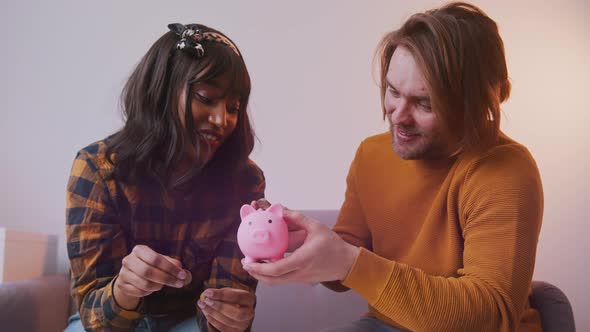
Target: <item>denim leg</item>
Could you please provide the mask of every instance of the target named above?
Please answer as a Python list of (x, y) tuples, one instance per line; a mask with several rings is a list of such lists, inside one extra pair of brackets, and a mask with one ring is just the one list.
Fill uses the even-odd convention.
[(199, 332), (196, 317), (192, 317), (180, 322), (173, 318), (163, 317), (153, 318), (155, 317), (146, 316), (140, 323), (135, 331), (136, 332)]
[(68, 319), (68, 324), (64, 331), (65, 332), (83, 332), (84, 330), (83, 325), (82, 325), (79, 313), (75, 313), (77, 314), (71, 315)]
[(199, 326), (198, 328), (196, 317), (191, 317), (173, 326), (169, 331), (172, 332), (199, 332)]
[(364, 317), (359, 320), (346, 324), (322, 330), (322, 332), (364, 332), (368, 331), (381, 332), (403, 332), (403, 330), (398, 329), (387, 324), (375, 318), (371, 317)]
[(148, 332), (157, 331), (156, 326), (155, 328), (154, 323), (151, 318), (152, 317), (146, 316), (144, 316), (138, 323), (135, 329), (135, 332)]
[[(149, 316), (145, 316), (142, 320), (140, 320), (134, 332), (158, 332), (162, 331), (181, 332), (200, 332), (197, 324), (196, 317), (192, 317), (177, 324), (175, 324), (173, 320), (153, 318)], [(64, 332), (83, 332), (84, 330), (79, 313), (68, 317), (68, 324)]]

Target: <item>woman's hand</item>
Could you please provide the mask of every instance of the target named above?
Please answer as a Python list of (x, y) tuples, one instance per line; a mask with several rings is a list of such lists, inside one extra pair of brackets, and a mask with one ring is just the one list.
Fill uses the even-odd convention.
[(177, 288), (182, 288), (191, 281), (191, 277), (190, 272), (183, 269), (181, 262), (176, 259), (157, 253), (150, 248), (144, 245), (136, 245), (130, 254), (123, 258), (121, 270), (115, 280), (113, 288), (115, 300), (119, 306), (127, 310), (134, 310), (138, 305), (141, 298), (159, 290), (165, 285)]
[(223, 332), (241, 332), (246, 330), (250, 325), (254, 317), (254, 305), (256, 301), (256, 295), (244, 290), (231, 288), (220, 288), (222, 289), (209, 288), (203, 292), (199, 301), (198, 305), (201, 310), (210, 324), (217, 329)]

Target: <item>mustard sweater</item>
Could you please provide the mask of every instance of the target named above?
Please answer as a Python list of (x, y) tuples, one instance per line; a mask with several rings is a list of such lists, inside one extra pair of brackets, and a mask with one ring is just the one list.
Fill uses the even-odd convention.
[(534, 160), (525, 147), (503, 136), (499, 144), (484, 154), (475, 155), (463, 153), (447, 161), (408, 161), (400, 159), (392, 150), (390, 133), (367, 138), (360, 146), (350, 168), (345, 199), (334, 231), (348, 242), (362, 248), (347, 277), (340, 283), (326, 283), (333, 290), (354, 289), (367, 300), (371, 315), (399, 328), (415, 331), (541, 331), (540, 319), (536, 310), (530, 308), (528, 298), (543, 210), (543, 196), (540, 176)]

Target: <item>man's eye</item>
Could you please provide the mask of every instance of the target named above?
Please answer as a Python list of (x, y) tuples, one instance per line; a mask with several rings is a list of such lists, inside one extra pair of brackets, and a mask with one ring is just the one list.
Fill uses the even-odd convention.
[(427, 103), (423, 102), (418, 104), (421, 108), (427, 111), (431, 111), (431, 107), (430, 103)]
[(389, 87), (388, 85), (387, 90), (392, 96), (397, 98), (398, 96), (399, 98), (399, 93), (393, 88), (390, 86)]

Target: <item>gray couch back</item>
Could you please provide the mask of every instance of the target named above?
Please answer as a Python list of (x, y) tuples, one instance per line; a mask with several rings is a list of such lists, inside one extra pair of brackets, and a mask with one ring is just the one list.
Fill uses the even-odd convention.
[[(354, 291), (350, 291), (343, 293), (336, 293), (319, 284), (295, 284), (271, 286), (260, 283), (257, 290), (257, 301), (256, 316), (253, 326), (253, 332), (272, 332), (277, 331), (286, 332), (319, 331), (325, 328), (356, 320), (367, 311), (367, 302)], [(304, 214), (320, 221), (330, 227), (334, 225), (339, 210), (302, 210)]]

